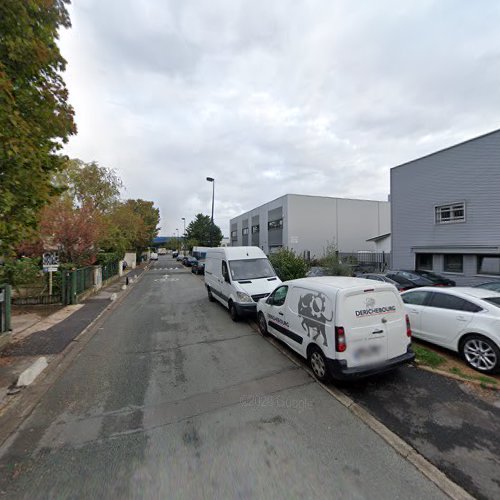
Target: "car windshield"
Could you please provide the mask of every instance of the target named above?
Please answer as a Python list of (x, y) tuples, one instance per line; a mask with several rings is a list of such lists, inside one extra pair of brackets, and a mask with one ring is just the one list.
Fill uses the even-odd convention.
[(482, 299), (484, 300), (489, 303), (490, 303), (495, 306), (500, 308), (500, 297), (492, 297), (490, 298), (486, 298)]
[(241, 280), (256, 279), (270, 277), (275, 277), (275, 272), (267, 258), (261, 258), (259, 259), (255, 259), (235, 260), (229, 261), (229, 266), (232, 280)]

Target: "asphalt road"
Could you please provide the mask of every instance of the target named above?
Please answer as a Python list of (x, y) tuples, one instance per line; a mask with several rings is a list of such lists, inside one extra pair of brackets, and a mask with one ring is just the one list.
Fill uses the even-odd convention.
[(427, 479), (309, 377), (307, 373), (290, 361), (245, 323), (233, 323), (223, 308), (208, 301), (201, 280), (184, 269), (174, 269), (174, 260), (162, 258), (146, 273), (119, 307), (113, 310), (81, 353), (57, 381), (20, 428), (0, 450), (0, 491), (8, 498), (276, 498), (426, 498), (439, 499), (445, 496)]

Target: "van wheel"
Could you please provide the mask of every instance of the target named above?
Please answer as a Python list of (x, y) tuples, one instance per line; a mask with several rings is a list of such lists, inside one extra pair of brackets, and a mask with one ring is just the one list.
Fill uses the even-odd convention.
[(208, 298), (210, 302), (214, 302), (215, 300), (215, 298), (214, 298), (212, 293), (209, 287), (207, 287)]
[(228, 306), (231, 319), (235, 322), (237, 322), (239, 319), (238, 313), (235, 306), (233, 302), (229, 302), (229, 306)]
[(469, 335), (460, 343), (460, 353), (468, 365), (479, 372), (492, 374), (500, 371), (500, 350), (494, 342), (484, 336), (478, 335)]
[(258, 324), (260, 332), (264, 337), (269, 336), (269, 333), (267, 327), (267, 323), (264, 314), (260, 311), (258, 318)]
[(330, 379), (330, 375), (327, 366), (326, 359), (321, 349), (314, 345), (310, 349), (308, 359), (309, 363), (314, 374), (317, 379), (322, 382), (328, 382)]

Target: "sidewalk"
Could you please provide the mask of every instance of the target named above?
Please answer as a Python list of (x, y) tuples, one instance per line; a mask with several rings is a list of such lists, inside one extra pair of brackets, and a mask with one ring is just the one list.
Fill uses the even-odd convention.
[(13, 397), (8, 395), (9, 388), (16, 382), (20, 374), (34, 362), (39, 356), (45, 356), (49, 364), (67, 348), (69, 344), (105, 310), (122, 290), (127, 278), (135, 279), (144, 272), (145, 267), (138, 267), (102, 289), (96, 294), (88, 298), (80, 304), (59, 308), (55, 313), (45, 317), (39, 316), (39, 321), (35, 322), (36, 315), (28, 314), (29, 318), (21, 318), (13, 324), (13, 333), (11, 342), (0, 354), (0, 413), (2, 413), (6, 406)]

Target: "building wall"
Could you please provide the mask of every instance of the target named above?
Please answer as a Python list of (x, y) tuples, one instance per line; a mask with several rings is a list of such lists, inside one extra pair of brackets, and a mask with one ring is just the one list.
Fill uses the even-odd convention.
[[(416, 253), (433, 253), (433, 269), (438, 272), (443, 270), (444, 254), (455, 253), (464, 255), (463, 272), (454, 276), (458, 284), (472, 284), (486, 281), (492, 278), (477, 274), (477, 256), (484, 254), (498, 255), (500, 251), (500, 130), (428, 156), (391, 169), (392, 247), (392, 267), (414, 269)], [(436, 224), (434, 207), (458, 202), (465, 202), (465, 222)]]
[(373, 244), (365, 240), (369, 238), (382, 234), (390, 232), (390, 210), (388, 202), (380, 201), (347, 199), (296, 195), (289, 195), (289, 206), (288, 229), (289, 233), (288, 246), (299, 253), (310, 252), (311, 257), (320, 257), (329, 242), (335, 244), (340, 252), (354, 252), (366, 250), (373, 250)]
[[(238, 238), (232, 245), (243, 245), (242, 230), (245, 219), (251, 221), (252, 226), (257, 219), (260, 227), (259, 238), (259, 246), (267, 253), (282, 246), (290, 248), (301, 254), (307, 252), (310, 257), (321, 257), (329, 241), (336, 244), (340, 252), (356, 252), (362, 250), (373, 250), (373, 244), (365, 240), (372, 237), (390, 232), (390, 210), (388, 202), (380, 201), (344, 199), (325, 197), (294, 195), (286, 195), (254, 209), (231, 220), (230, 224), (232, 232), (236, 226)], [(268, 230), (268, 221), (283, 219), (283, 228)], [(253, 234), (250, 241), (255, 242)]]
[[(267, 255), (271, 251), (285, 245), (286, 239), (286, 227), (276, 230), (268, 231), (268, 222), (281, 217), (285, 220), (287, 211), (286, 200), (286, 196), (283, 196), (232, 219), (230, 222), (230, 229), (232, 233), (236, 231), (236, 239), (231, 238), (231, 246), (247, 246), (245, 245), (259, 246)], [(244, 243), (242, 231), (244, 224), (248, 219), (249, 235), (248, 243)], [(252, 226), (259, 225), (260, 229), (258, 233), (252, 233)]]

